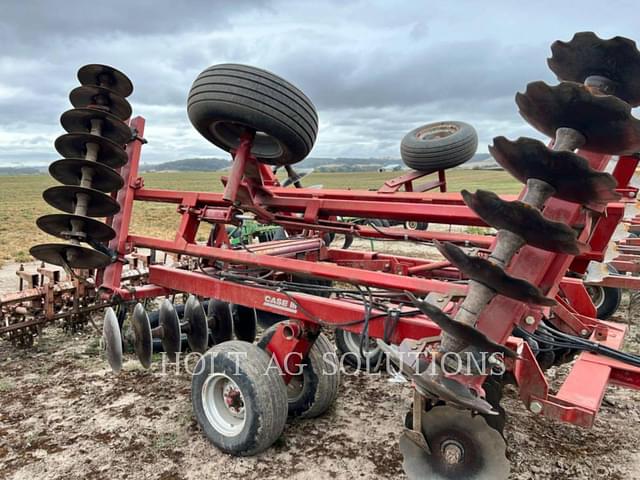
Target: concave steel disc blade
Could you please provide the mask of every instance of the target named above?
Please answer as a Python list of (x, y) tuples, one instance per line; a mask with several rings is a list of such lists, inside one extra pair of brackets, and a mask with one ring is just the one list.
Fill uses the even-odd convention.
[(128, 160), (127, 154), (123, 147), (106, 138), (99, 136), (86, 133), (70, 133), (58, 137), (55, 142), (55, 148), (64, 158), (85, 158), (87, 151), (87, 144), (91, 143), (99, 145), (99, 151), (97, 157), (97, 162), (102, 163), (113, 168), (119, 168), (126, 164)]
[(234, 332), (237, 339), (249, 342), (251, 343), (255, 341), (257, 330), (257, 315), (255, 309), (241, 305), (232, 305), (231, 307), (232, 311), (233, 325)]
[(564, 223), (552, 221), (544, 217), (540, 211), (520, 201), (506, 201), (499, 198), (495, 193), (478, 189), (474, 195), (463, 189), (462, 194), (464, 202), (489, 225), (497, 229), (503, 229), (511, 232), (521, 237), (527, 244), (547, 251), (577, 255), (586, 250), (587, 246), (577, 240), (576, 232)]
[(536, 305), (553, 306), (557, 304), (555, 300), (544, 296), (542, 292), (534, 285), (522, 279), (511, 276), (505, 273), (503, 269), (486, 259), (477, 256), (473, 257), (466, 255), (462, 249), (448, 242), (442, 243), (434, 241), (436, 247), (442, 255), (468, 277), (490, 288), (499, 294), (521, 301)]
[(548, 148), (540, 141), (530, 138), (520, 138), (515, 141), (510, 141), (504, 137), (496, 137), (493, 141), (493, 145), (489, 147), (489, 151), (496, 161), (512, 175), (523, 183), (532, 178), (541, 180), (552, 186), (555, 190), (554, 197), (588, 206), (599, 206), (620, 199), (621, 195), (616, 192), (617, 181), (612, 175), (592, 169), (585, 159), (571, 152), (565, 151), (554, 151)]
[(423, 414), (422, 431), (431, 452), (427, 452), (413, 442), (408, 435), (403, 434), (400, 439), (400, 449), (403, 456), (403, 467), (407, 476), (411, 480), (425, 479), (434, 480), (506, 480), (510, 473), (510, 464), (506, 457), (506, 444), (501, 434), (489, 426), (481, 415), (473, 415), (470, 411), (459, 410), (445, 405), (435, 407)]
[(90, 169), (94, 172), (91, 182), (91, 188), (104, 192), (113, 192), (121, 189), (124, 184), (123, 178), (112, 168), (100, 163), (78, 158), (70, 158), (68, 159), (61, 159), (54, 162), (49, 166), (49, 171), (50, 175), (61, 183), (68, 185), (80, 185), (83, 173), (82, 169)]
[(120, 208), (119, 204), (110, 196), (97, 190), (76, 186), (66, 186), (57, 186), (49, 188), (43, 192), (43, 197), (46, 202), (53, 207), (68, 213), (75, 213), (78, 194), (89, 195), (89, 200), (88, 207), (86, 215), (92, 217), (109, 217), (119, 212)]
[(37, 259), (54, 265), (63, 266), (65, 263), (72, 268), (83, 269), (92, 269), (105, 267), (111, 263), (110, 257), (105, 254), (90, 248), (82, 246), (69, 244), (50, 243), (37, 245), (30, 249), (30, 254)]
[(71, 103), (75, 108), (97, 107), (104, 107), (110, 113), (121, 120), (126, 120), (130, 118), (132, 111), (131, 105), (125, 98), (113, 91), (107, 88), (95, 86), (80, 86), (72, 90), (69, 95), (69, 99)]
[(586, 143), (581, 147), (591, 151), (613, 155), (632, 154), (640, 150), (640, 121), (631, 115), (631, 106), (619, 98), (609, 95), (596, 96), (590, 93), (584, 85), (570, 82), (563, 82), (556, 86), (549, 86), (542, 81), (528, 83), (525, 93), (516, 93), (516, 102), (523, 118), (535, 128), (553, 139), (558, 128), (565, 127), (577, 130), (586, 138)]
[(109, 226), (99, 221), (89, 217), (71, 214), (48, 214), (37, 219), (36, 224), (44, 232), (62, 239), (67, 239), (72, 238), (70, 234), (73, 228), (72, 221), (82, 222), (82, 230), (84, 237), (77, 239), (83, 241), (91, 240), (97, 242), (107, 242), (115, 237), (115, 231)]
[(187, 333), (187, 341), (192, 351), (202, 353), (206, 351), (208, 344), (208, 332), (207, 317), (203, 307), (195, 295), (191, 295), (186, 302), (183, 320), (188, 324)]
[(82, 67), (78, 70), (77, 77), (79, 81), (82, 85), (89, 85), (106, 87), (124, 97), (128, 97), (133, 91), (133, 85), (129, 78), (122, 72), (108, 65), (94, 64), (89, 64)]
[(117, 144), (122, 145), (128, 142), (132, 137), (132, 132), (128, 125), (117, 117), (103, 110), (92, 108), (77, 108), (69, 110), (62, 114), (60, 121), (64, 129), (70, 133), (91, 133), (92, 127), (92, 120), (101, 120), (101, 127), (100, 136), (108, 139)]
[(113, 372), (117, 373), (121, 370), (123, 361), (122, 342), (121, 333), (116, 314), (112, 308), (109, 307), (105, 309), (105, 313), (103, 327), (103, 336), (106, 358)]
[(173, 305), (167, 298), (161, 304), (159, 316), (159, 324), (163, 331), (162, 343), (164, 351), (166, 352), (171, 362), (177, 360), (177, 353), (181, 351), (181, 332), (179, 318)]
[(640, 55), (635, 42), (627, 38), (617, 36), (607, 40), (601, 39), (592, 32), (577, 32), (570, 42), (556, 41), (551, 45), (552, 57), (548, 59), (548, 66), (557, 76), (559, 80), (583, 83), (587, 77), (595, 75), (605, 77), (614, 82), (615, 86), (614, 95), (634, 106), (640, 105)]
[(233, 320), (229, 303), (211, 298), (208, 303), (207, 318), (208, 326), (211, 332), (211, 336), (214, 344), (218, 344), (226, 341), (231, 340), (233, 332)]
[(152, 336), (151, 329), (148, 317), (144, 307), (141, 303), (137, 303), (131, 318), (132, 327), (134, 336), (134, 350), (138, 359), (144, 368), (148, 369), (151, 364), (153, 349)]

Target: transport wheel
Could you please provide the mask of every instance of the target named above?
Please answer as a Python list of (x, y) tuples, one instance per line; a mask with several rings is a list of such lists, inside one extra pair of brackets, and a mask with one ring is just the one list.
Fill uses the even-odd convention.
[[(597, 311), (596, 315), (598, 319), (605, 320), (609, 318), (618, 310), (622, 297), (622, 291), (620, 288), (610, 287), (606, 287), (595, 285), (587, 285), (586, 288)], [(619, 273), (612, 265), (607, 265), (610, 273)]]
[(405, 229), (412, 230), (417, 230), (424, 231), (428, 229), (429, 224), (427, 222), (409, 221), (405, 221), (404, 224)]
[(257, 131), (251, 152), (259, 161), (273, 165), (289, 165), (303, 160), (313, 147), (318, 132), (318, 118), (314, 105), (304, 93), (282, 78), (262, 69), (238, 64), (221, 64), (208, 67), (194, 81), (188, 96), (188, 116), (195, 128), (208, 140), (224, 150), (231, 151), (239, 146), (241, 136), (246, 127)]
[[(324, 414), (331, 406), (337, 398), (340, 379), (339, 362), (335, 349), (326, 336), (320, 333), (310, 350), (308, 355), (301, 363), (303, 367), (302, 373), (293, 376), (287, 386), (288, 406), (288, 417), (314, 418)], [(258, 343), (259, 347), (265, 350), (277, 327), (277, 324), (267, 329)]]
[(404, 137), (401, 143), (401, 157), (407, 166), (417, 171), (430, 172), (457, 166), (467, 161), (473, 157), (477, 149), (478, 139), (475, 129), (467, 123), (455, 121), (448, 121), (427, 124), (413, 130)]
[(423, 414), (422, 432), (432, 452), (427, 452), (415, 443), (404, 433), (400, 439), (400, 447), (403, 457), (403, 466), (408, 479), (453, 480), (461, 479), (470, 480), (506, 480), (509, 476), (510, 466), (506, 456), (506, 443), (501, 434), (487, 424), (482, 416), (473, 414), (466, 410), (461, 410), (445, 405), (438, 405)]
[(336, 345), (341, 358), (346, 363), (357, 369), (368, 371), (373, 371), (377, 365), (381, 363), (381, 359), (383, 354), (382, 350), (378, 346), (376, 340), (372, 338), (363, 346), (362, 350), (363, 356), (360, 349), (361, 339), (361, 335), (340, 329), (335, 329), (335, 336)]
[(254, 455), (266, 449), (276, 441), (283, 431), (287, 417), (287, 388), (278, 370), (269, 367), (269, 354), (252, 344), (241, 341), (232, 340), (214, 346), (198, 361), (192, 381), (192, 403), (196, 419), (210, 442), (224, 452), (234, 455)]

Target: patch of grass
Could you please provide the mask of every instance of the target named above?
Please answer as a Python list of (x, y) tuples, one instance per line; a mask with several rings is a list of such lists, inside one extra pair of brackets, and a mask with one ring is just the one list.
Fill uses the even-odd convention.
[(4, 393), (12, 391), (16, 388), (16, 384), (11, 380), (7, 379), (0, 379), (0, 393)]
[(170, 432), (172, 433), (165, 433), (159, 434), (153, 438), (152, 443), (152, 450), (172, 449), (179, 446), (178, 437), (176, 433)]
[(466, 228), (465, 227), (465, 232), (469, 234), (478, 235), (485, 235), (491, 232), (491, 228), (483, 227), (471, 226)]
[[(42, 191), (57, 183), (51, 177), (43, 175), (27, 175), (23, 176), (0, 176), (0, 203), (3, 207), (0, 216), (0, 263), (8, 261), (30, 261), (28, 251), (31, 246), (41, 243), (60, 241), (39, 230), (35, 223), (37, 218), (48, 213), (59, 213), (42, 200)], [(165, 239), (173, 239), (180, 220), (174, 204), (140, 202), (135, 204), (131, 229), (132, 233), (154, 236)], [(458, 191), (463, 188), (473, 191), (479, 188), (491, 190), (501, 194), (511, 194), (519, 192), (522, 186), (506, 173), (501, 171), (461, 170), (453, 169), (447, 173), (447, 186), (449, 191)], [(216, 172), (153, 172), (144, 174), (145, 187), (150, 188), (212, 192), (222, 192), (220, 177), (224, 173)], [(304, 179), (304, 185), (308, 186), (322, 184), (324, 188), (363, 189), (377, 189), (387, 180), (398, 176), (398, 172), (356, 172), (352, 173), (314, 173)], [(198, 239), (207, 238), (209, 226), (204, 224), (198, 234)]]

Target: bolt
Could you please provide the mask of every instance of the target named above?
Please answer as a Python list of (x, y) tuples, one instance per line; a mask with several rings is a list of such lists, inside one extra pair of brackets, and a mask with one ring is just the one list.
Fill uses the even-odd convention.
[(543, 409), (543, 405), (538, 401), (532, 401), (529, 406), (530, 411), (535, 414), (539, 414), (541, 413)]
[(584, 337), (587, 337), (589, 333), (587, 329), (583, 329), (580, 331), (580, 335)]
[(444, 301), (444, 297), (441, 297), (437, 299), (437, 303), (438, 302), (440, 303)]
[(525, 323), (528, 325), (533, 325), (535, 322), (535, 318), (533, 316), (529, 315), (525, 317)]

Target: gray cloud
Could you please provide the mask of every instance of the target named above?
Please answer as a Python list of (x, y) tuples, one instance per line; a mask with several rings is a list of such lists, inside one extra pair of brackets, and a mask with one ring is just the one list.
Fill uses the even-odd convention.
[(46, 163), (56, 158), (52, 141), (62, 132), (57, 118), (69, 107), (67, 93), (77, 85), (76, 68), (86, 63), (104, 63), (116, 66), (132, 78), (136, 89), (130, 99), (136, 113), (146, 117), (149, 143), (143, 150), (144, 162), (154, 162), (200, 155), (223, 155), (195, 132), (188, 121), (185, 105), (189, 87), (199, 72), (211, 64), (226, 62), (248, 63), (273, 71), (300, 87), (317, 105), (322, 126), (312, 156), (397, 156), (400, 138), (413, 127), (428, 122), (455, 118), (471, 123), (478, 129), (483, 150), (495, 135), (538, 135), (520, 119), (512, 97), (531, 80), (555, 81), (545, 62), (552, 40), (569, 40), (575, 31), (594, 30), (602, 36), (624, 35), (633, 38), (637, 31), (635, 1), (598, 2), (589, 0), (579, 8), (556, 2), (469, 1), (449, 2), (407, 1), (306, 2), (282, 0), (189, 1), (88, 2), (35, 0), (28, 2), (5, 2), (0, 24), (0, 163)]

